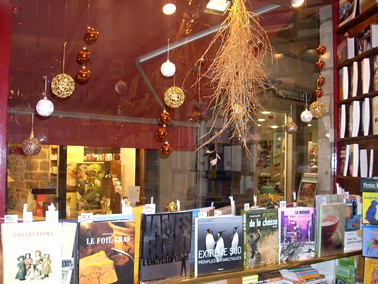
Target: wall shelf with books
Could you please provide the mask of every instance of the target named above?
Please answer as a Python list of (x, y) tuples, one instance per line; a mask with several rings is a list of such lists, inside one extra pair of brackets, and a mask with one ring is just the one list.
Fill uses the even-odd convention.
[(214, 274), (187, 279), (183, 279), (172, 283), (206, 283), (214, 281), (224, 280), (229, 279), (238, 279), (249, 276), (249, 275), (258, 274), (266, 272), (279, 270), (281, 269), (299, 267), (297, 266), (312, 264), (330, 260), (338, 259), (344, 257), (361, 255), (361, 250), (355, 250), (357, 251), (352, 251), (341, 254), (339, 254), (328, 256), (318, 257), (311, 259), (295, 262), (287, 263), (283, 263), (276, 265), (268, 265), (254, 268), (250, 270), (244, 270), (222, 273)]
[[(378, 3), (373, 3), (368, 7), (362, 6), (354, 9), (346, 19), (346, 14), (337, 14), (344, 9), (336, 8), (334, 16), (335, 21), (334, 48), (335, 82), (334, 95), (335, 103), (334, 110), (336, 163), (334, 169), (335, 182), (352, 194), (358, 194), (358, 189), (360, 178), (378, 175), (377, 165), (378, 155), (378, 12)], [(339, 3), (344, 6), (344, 1)]]

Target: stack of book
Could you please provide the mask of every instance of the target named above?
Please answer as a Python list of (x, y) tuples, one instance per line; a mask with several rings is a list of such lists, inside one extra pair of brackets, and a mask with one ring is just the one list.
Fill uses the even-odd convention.
[(300, 266), (295, 268), (283, 269), (280, 270), (283, 280), (282, 278), (282, 283), (292, 283), (296, 284), (307, 283), (322, 283), (326, 284), (327, 280), (324, 275), (320, 274), (318, 270), (314, 268), (310, 265), (303, 265), (305, 266)]

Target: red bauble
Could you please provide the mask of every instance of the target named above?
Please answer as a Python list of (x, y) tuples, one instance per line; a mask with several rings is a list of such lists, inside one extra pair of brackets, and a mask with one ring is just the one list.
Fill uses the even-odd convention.
[(326, 47), (323, 45), (319, 45), (316, 49), (316, 50), (319, 56), (320, 55), (324, 55), (326, 52)]
[(77, 57), (77, 62), (80, 64), (85, 64), (89, 62), (91, 55), (90, 51), (87, 50), (86, 47), (84, 47), (78, 52)]
[(161, 126), (163, 127), (158, 128), (158, 130), (156, 132), (156, 138), (161, 141), (166, 139), (167, 135), (167, 129), (165, 125)]
[(83, 65), (81, 69), (78, 72), (76, 76), (77, 82), (81, 84), (85, 84), (89, 81), (90, 77), (90, 70), (86, 69), (87, 68)]
[(325, 85), (326, 81), (325, 77), (324, 77), (321, 75), (319, 75), (317, 79), (317, 86), (320, 87)]
[(167, 124), (169, 123), (171, 119), (170, 114), (166, 111), (165, 110), (160, 114), (159, 119), (162, 124)]
[(322, 97), (324, 94), (323, 90), (319, 88), (318, 87), (315, 91), (315, 96), (318, 98)]
[(319, 70), (323, 69), (325, 66), (325, 62), (323, 60), (319, 59), (318, 60), (315, 64), (315, 68)]
[(89, 26), (88, 26), (86, 31), (84, 35), (84, 40), (87, 44), (91, 44), (95, 43), (99, 36), (99, 32), (97, 31), (93, 28)]
[(165, 142), (161, 148), (161, 153), (165, 155), (170, 155), (172, 151), (172, 148), (168, 142)]

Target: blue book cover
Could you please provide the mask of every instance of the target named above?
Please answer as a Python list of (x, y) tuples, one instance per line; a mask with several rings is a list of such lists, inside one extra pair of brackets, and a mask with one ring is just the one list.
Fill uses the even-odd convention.
[(378, 258), (378, 226), (368, 225), (364, 225), (362, 228), (363, 237), (362, 254), (365, 257), (369, 257)]

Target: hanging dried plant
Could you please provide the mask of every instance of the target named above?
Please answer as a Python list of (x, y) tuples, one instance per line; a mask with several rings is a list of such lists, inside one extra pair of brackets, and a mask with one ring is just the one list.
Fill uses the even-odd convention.
[[(248, 133), (251, 123), (255, 123), (255, 113), (262, 108), (258, 98), (273, 86), (269, 81), (265, 66), (265, 62), (268, 56), (272, 57), (273, 50), (266, 32), (264, 30), (259, 23), (257, 15), (252, 12), (247, 10), (245, 0), (234, 0), (228, 15), (221, 25), (221, 27), (212, 40), (202, 56), (198, 61), (196, 65), (201, 66), (207, 55), (212, 47), (219, 43), (219, 48), (213, 60), (206, 71), (198, 76), (197, 84), (201, 83), (202, 79), (209, 79), (209, 85), (212, 89), (209, 106), (212, 110), (212, 118), (213, 122), (208, 133), (201, 137), (202, 144), (200, 147), (205, 146), (215, 140), (225, 131), (230, 131), (229, 136), (230, 140), (236, 138), (242, 142), (248, 154), (250, 154), (246, 146)], [(221, 120), (221, 127), (213, 134), (215, 126)]]

